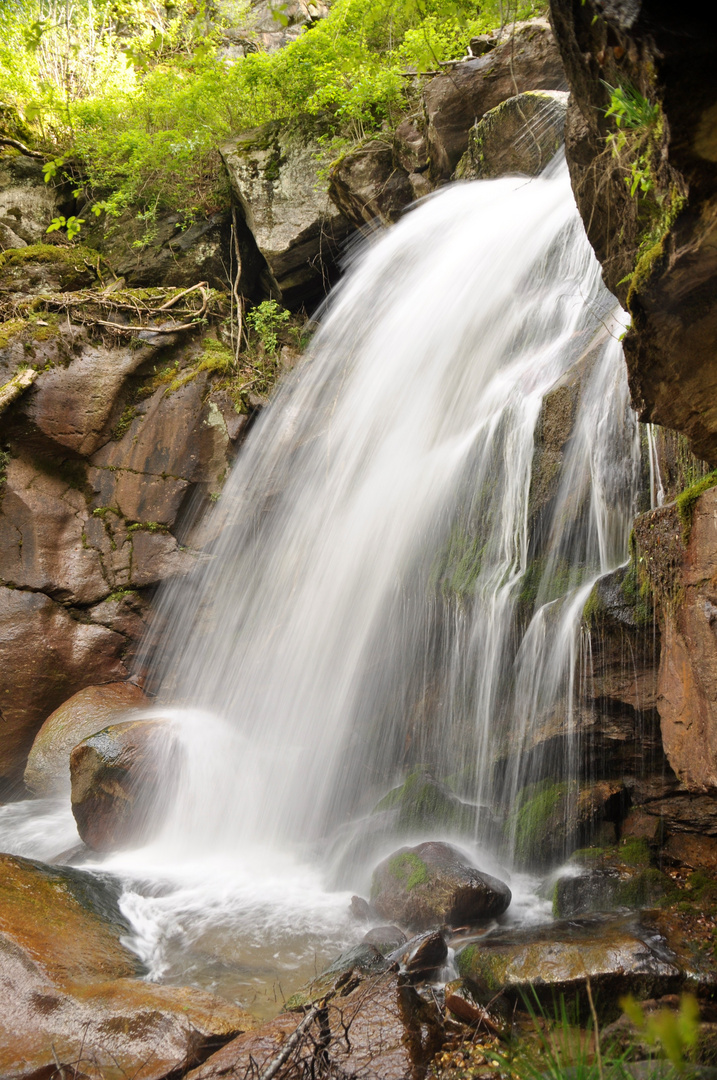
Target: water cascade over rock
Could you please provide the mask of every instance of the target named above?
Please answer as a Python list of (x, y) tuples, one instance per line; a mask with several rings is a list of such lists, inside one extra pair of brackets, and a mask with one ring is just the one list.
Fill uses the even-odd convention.
[[(331, 301), (307, 355), (259, 418), (229, 478), (207, 533), (216, 538), (193, 575), (165, 588), (158, 619), (162, 636), (147, 649), (160, 717), (171, 719), (183, 751), (174, 757), (163, 826), (143, 848), (115, 854), (105, 864), (128, 882), (121, 909), (135, 929), (134, 946), (154, 977), (187, 975), (221, 989), (226, 970), (245, 971), (261, 946), (264, 970), (299, 969), (309, 953), (357, 940), (346, 919), (348, 896), (326, 887), (366, 891), (372, 867), (403, 844), (457, 838), (484, 873), (505, 879), (509, 862), (532, 863), (535, 820), (557, 815), (558, 860), (583, 826), (588, 832), (616, 791), (592, 792), (580, 770), (580, 721), (573, 707), (582, 609), (598, 577), (625, 562), (640, 473), (638, 428), (629, 403), (621, 345), (623, 315), (606, 289), (573, 202), (566, 167), (560, 159), (542, 176), (456, 185), (433, 196), (361, 252)], [(33, 855), (32, 810), (13, 807), (0, 820), (3, 843)], [(519, 872), (510, 880), (511, 910), (520, 912), (526, 889)], [(40, 804), (45, 822), (63, 815), (72, 844), (70, 812)], [(443, 820), (425, 811), (440, 802)]]

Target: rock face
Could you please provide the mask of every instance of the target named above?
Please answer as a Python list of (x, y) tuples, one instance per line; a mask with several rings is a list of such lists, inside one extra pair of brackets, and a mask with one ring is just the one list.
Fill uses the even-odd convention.
[(41, 160), (13, 154), (0, 158), (0, 224), (3, 228), (2, 248), (18, 248), (42, 242), (45, 238), (46, 230), (53, 218), (59, 214), (67, 193), (62, 189), (45, 183)]
[[(643, 419), (678, 429), (688, 436), (697, 455), (711, 461), (717, 460), (717, 418), (713, 345), (717, 331), (715, 232), (717, 225), (717, 157), (714, 116), (717, 99), (717, 81), (713, 61), (717, 31), (709, 13), (661, 12), (658, 19), (647, 2), (574, 5), (567, 0), (551, 0), (551, 19), (572, 94), (566, 128), (566, 150), (574, 192), (590, 239), (602, 264), (607, 284), (629, 308), (633, 325), (624, 342), (633, 401)], [(606, 137), (617, 132), (614, 120), (605, 116), (611, 96), (608, 87), (631, 87), (658, 111), (628, 129), (626, 141), (617, 155), (606, 145)], [(639, 184), (631, 195), (636, 174)]]
[(395, 162), (393, 146), (389, 144), (373, 141), (346, 155), (331, 170), (329, 189), (329, 197), (347, 220), (356, 227), (376, 222), (387, 225), (397, 220), (403, 212), (416, 198), (416, 192), (406, 171)]
[(3, 1009), (0, 1018), (0, 1073), (19, 1080), (51, 1075), (57, 1068), (89, 1073), (97, 1069), (110, 1080), (131, 1074), (141, 1080), (156, 1080), (196, 1065), (217, 1045), (251, 1026), (248, 1017), (239, 1009), (201, 991), (187, 988), (159, 987), (139, 980), (138, 961), (119, 941), (128, 930), (116, 904), (120, 892), (113, 880), (4, 855), (0, 857), (0, 976), (3, 986)]
[[(192, 526), (195, 513), (217, 496), (248, 419), (225, 387), (228, 380), (212, 367), (217, 355), (232, 355), (211, 333), (177, 336), (139, 333), (133, 340), (102, 338), (87, 327), (50, 312), (4, 323), (0, 331), (0, 383), (8, 384), (31, 361), (34, 378), (7, 406), (2, 415), (3, 456), (0, 477), (0, 708), (5, 718), (0, 780), (11, 785), (20, 780), (25, 758), (40, 724), (67, 698), (84, 687), (124, 679), (146, 626), (151, 592), (162, 579), (187, 572), (197, 562), (190, 545), (204, 543)], [(84, 260), (82, 250), (39, 246), (0, 256), (0, 287), (12, 293), (18, 284), (9, 255), (24, 255), (17, 273), (41, 272), (62, 273), (76, 264), (93, 279), (99, 256)], [(65, 287), (65, 278), (49, 287)]]
[(561, 875), (556, 882), (553, 897), (553, 913), (559, 918), (570, 918), (595, 912), (606, 912), (621, 908), (636, 909), (653, 907), (673, 893), (675, 889), (670, 878), (659, 870), (650, 866), (647, 846), (630, 844), (614, 849), (590, 849), (575, 854), (571, 860), (571, 872)]
[(82, 740), (116, 722), (128, 712), (148, 705), (148, 698), (138, 687), (130, 683), (111, 683), (106, 685), (88, 687), (73, 695), (49, 716), (35, 737), (24, 774), (25, 785), (34, 795), (42, 797), (66, 793), (70, 790), (70, 751)]
[(160, 826), (174, 795), (178, 764), (178, 751), (168, 722), (151, 717), (112, 725), (80, 742), (70, 753), (71, 795), (72, 809), (81, 839), (95, 851), (112, 851), (145, 843)]
[(414, 930), (422, 930), (446, 924), (454, 927), (478, 923), (502, 914), (511, 903), (511, 891), (503, 882), (479, 871), (461, 851), (449, 844), (438, 842), (427, 842), (412, 848), (402, 848), (378, 865), (372, 877), (371, 903), (380, 916)]
[(538, 175), (562, 144), (568, 95), (561, 91), (542, 90), (526, 92), (509, 98), (483, 116), (470, 131), (468, 149), (459, 162), (455, 174), (456, 179), (472, 180), (499, 177), (513, 174)]
[(257, 290), (259, 282), (290, 306), (315, 303), (326, 291), (325, 284), (333, 275), (340, 244), (350, 233), (349, 223), (332, 205), (321, 187), (318, 176), (320, 147), (314, 131), (286, 130), (278, 124), (270, 124), (248, 132), (222, 147), (221, 154), (228, 172), (242, 227), (238, 231), (242, 254), (242, 289), (250, 295)]
[(426, 131), (430, 176), (433, 181), (445, 180), (450, 177), (468, 146), (468, 134), (475, 121), (507, 99), (528, 90), (560, 90), (565, 88), (565, 77), (556, 45), (547, 22), (536, 20), (529, 23), (519, 24), (511, 37), (483, 56), (454, 66), (449, 72), (430, 81), (424, 92)]
[(717, 645), (715, 637), (717, 622), (717, 594), (714, 583), (717, 573), (717, 488), (712, 487), (696, 499), (686, 526), (675, 503), (638, 518), (635, 532), (648, 574), (660, 600), (663, 625), (658, 687), (658, 703), (664, 748), (670, 764), (688, 791), (698, 793), (714, 791), (717, 786)]

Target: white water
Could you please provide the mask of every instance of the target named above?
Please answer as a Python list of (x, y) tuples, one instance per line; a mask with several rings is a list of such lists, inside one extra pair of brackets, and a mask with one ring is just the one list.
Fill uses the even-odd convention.
[[(577, 743), (567, 740), (559, 761), (542, 750), (550, 734), (574, 727), (572, 684), (582, 607), (596, 577), (624, 561), (637, 490), (639, 448), (619, 342), (624, 317), (605, 290), (572, 200), (566, 168), (559, 162), (538, 180), (510, 179), (449, 187), (417, 208), (362, 253), (332, 300), (308, 356), (258, 421), (227, 483), (211, 526), (218, 540), (193, 579), (165, 589), (160, 621), (169, 620), (154, 660), (161, 715), (172, 715), (185, 750), (180, 781), (162, 832), (147, 846), (103, 862), (129, 881), (123, 905), (136, 931), (133, 943), (155, 977), (194, 978), (247, 999), (253, 986), (301, 975), (360, 934), (345, 914), (350, 893), (328, 890), (337, 859), (347, 889), (366, 889), (370, 861), (351, 857), (355, 825), (410, 768), (426, 767), (469, 800), (501, 811), (529, 780), (575, 773)], [(530, 500), (535, 435), (545, 395), (579, 369), (582, 382), (553, 497), (537, 515)], [(44, 808), (42, 821), (23, 803), (0, 814), (1, 846), (46, 858), (73, 843), (67, 809)], [(504, 875), (509, 851), (493, 852), (485, 813), (468, 843), (484, 867)], [(529, 877), (513, 874), (515, 918), (546, 917)], [(388, 834), (375, 842), (371, 862), (404, 839)]]

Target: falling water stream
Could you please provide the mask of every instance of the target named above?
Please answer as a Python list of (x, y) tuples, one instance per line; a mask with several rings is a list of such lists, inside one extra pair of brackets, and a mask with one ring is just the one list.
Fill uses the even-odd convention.
[[(605, 289), (574, 205), (565, 164), (560, 158), (538, 179), (505, 179), (450, 186), (428, 199), (360, 252), (329, 304), (304, 361), (284, 381), (248, 437), (206, 531), (211, 537), (192, 576), (164, 587), (159, 622), (166, 630), (150, 644), (158, 714), (173, 718), (184, 752), (162, 832), (142, 848), (114, 855), (100, 864), (127, 882), (122, 907), (134, 929), (132, 944), (154, 978), (199, 982), (250, 1004), (255, 994), (286, 994), (360, 933), (346, 914), (351, 891), (366, 891), (375, 860), (408, 838), (371, 809), (412, 770), (427, 771), (475, 808), (473, 831), (460, 839), (485, 869), (511, 879), (515, 900), (507, 916), (517, 920), (548, 918), (531, 877), (511, 871), (511, 832), (496, 825), (523, 785), (545, 777), (577, 777), (580, 725), (573, 706), (582, 609), (596, 579), (625, 561), (640, 472), (638, 427), (631, 411), (620, 342), (625, 316)], [(36, 802), (6, 807), (0, 817), (0, 841), (5, 849), (49, 859), (77, 841), (68, 807)]]

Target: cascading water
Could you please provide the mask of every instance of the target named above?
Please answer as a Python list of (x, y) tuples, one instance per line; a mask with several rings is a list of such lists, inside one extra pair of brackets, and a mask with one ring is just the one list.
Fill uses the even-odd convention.
[[(155, 975), (189, 977), (204, 964), (209, 984), (223, 986), (219, 967), (257, 971), (258, 947), (267, 973), (301, 966), (316, 948), (329, 952), (351, 935), (344, 914), (348, 894), (325, 892), (325, 881), (365, 888), (368, 850), (375, 856), (405, 839), (392, 833), (362, 848), (355, 824), (412, 768), (428, 769), (477, 807), (473, 842), (484, 850), (496, 846), (495, 816), (529, 781), (576, 774), (572, 684), (582, 608), (597, 577), (625, 561), (638, 484), (640, 439), (629, 403), (621, 346), (623, 315), (605, 289), (573, 203), (566, 166), (559, 160), (541, 177), (455, 185), (430, 198), (363, 251), (334, 295), (305, 361), (284, 383), (248, 438), (209, 525), (214, 540), (191, 578), (165, 588), (158, 621), (164, 628), (152, 661), (160, 714), (172, 716), (185, 750), (181, 776), (161, 834), (142, 850), (123, 853), (102, 864), (131, 880), (123, 904), (137, 931), (135, 945)], [(6, 847), (32, 852), (34, 830), (16, 807), (0, 822)], [(561, 758), (549, 757), (559, 728)], [(45, 806), (46, 823), (60, 812)]]

